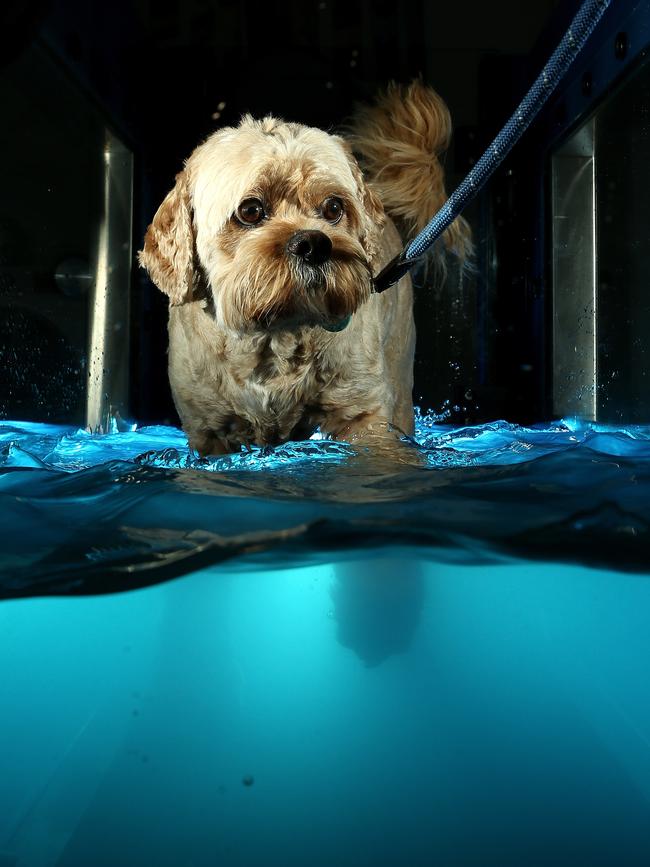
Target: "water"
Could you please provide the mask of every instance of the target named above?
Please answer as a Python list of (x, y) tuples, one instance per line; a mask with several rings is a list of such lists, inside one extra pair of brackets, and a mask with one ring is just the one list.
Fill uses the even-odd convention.
[(0, 594), (0, 864), (24, 867), (188, 867), (253, 865), (375, 867), (399, 865), (646, 865), (650, 859), (650, 593), (648, 544), (650, 428), (619, 430), (567, 421), (528, 430), (501, 422), (465, 430), (440, 425), (427, 416), (418, 420), (421, 465), (383, 463), (343, 445), (318, 440), (209, 462), (191, 458), (180, 431), (159, 427), (99, 436), (53, 426), (4, 422), (0, 428)]
[(55, 426), (7, 422), (0, 426), (0, 493), (3, 505), (0, 532), (4, 563), (0, 576), (0, 597), (46, 594), (97, 593), (146, 585), (227, 560), (232, 568), (268, 570), (269, 566), (326, 563), (360, 549), (396, 544), (417, 546), (420, 558), (479, 564), (517, 557), (580, 563), (624, 570), (647, 571), (650, 560), (650, 427), (631, 427), (624, 430), (569, 421), (528, 429), (501, 422), (459, 429), (437, 424), (434, 416), (418, 416), (417, 438), (422, 465), (384, 461), (344, 444), (316, 440), (211, 460), (190, 456), (182, 432), (162, 426), (100, 436)]

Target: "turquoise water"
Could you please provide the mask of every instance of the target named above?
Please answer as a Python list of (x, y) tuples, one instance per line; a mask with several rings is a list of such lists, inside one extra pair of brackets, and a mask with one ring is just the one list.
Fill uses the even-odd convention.
[(0, 424), (0, 666), (0, 864), (24, 867), (202, 867), (206, 865), (356, 865), (645, 865), (650, 862), (650, 557), (650, 429), (617, 430), (569, 421), (527, 429), (504, 423), (457, 429), (426, 417), (418, 420), (419, 463), (387, 464), (345, 445), (318, 440), (209, 462), (191, 458), (179, 430), (151, 428), (99, 436), (53, 426), (8, 422)]
[(418, 416), (417, 442), (404, 462), (387, 461), (345, 444), (318, 439), (211, 460), (191, 456), (182, 433), (175, 428), (152, 427), (100, 436), (50, 425), (6, 422), (0, 424), (1, 569), (0, 598), (43, 594), (98, 593), (147, 585), (219, 562), (245, 570), (324, 562), (377, 546), (414, 545), (421, 558), (480, 564), (521, 556), (647, 572), (650, 562), (650, 427), (612, 428), (569, 421), (526, 429), (502, 421), (467, 429), (439, 425), (435, 416)]

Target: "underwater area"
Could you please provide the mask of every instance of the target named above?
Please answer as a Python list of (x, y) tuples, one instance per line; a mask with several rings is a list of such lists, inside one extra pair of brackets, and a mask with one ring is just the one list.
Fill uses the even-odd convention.
[(649, 534), (650, 504), (650, 427), (617, 428), (571, 420), (525, 428), (504, 422), (458, 428), (418, 413), (414, 463), (387, 463), (345, 444), (318, 439), (216, 459), (191, 456), (181, 430), (155, 426), (100, 435), (54, 425), (5, 421), (0, 426), (0, 594), (0, 767), (0, 865), (73, 867), (247, 865), (396, 865), (647, 864), (650, 854)]

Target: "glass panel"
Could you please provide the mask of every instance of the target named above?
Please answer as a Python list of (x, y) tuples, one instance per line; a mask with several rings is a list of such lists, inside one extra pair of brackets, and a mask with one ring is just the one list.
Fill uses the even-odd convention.
[[(52, 59), (36, 45), (3, 70), (0, 79), (0, 103), (4, 109), (0, 137), (0, 289), (0, 417), (98, 426), (108, 400), (116, 406), (126, 400), (126, 365), (128, 361), (128, 300), (131, 253), (131, 155), (106, 129), (103, 118)], [(98, 310), (107, 310), (107, 298), (119, 286), (121, 301), (110, 321), (112, 333), (120, 335), (120, 352), (113, 356), (114, 342), (104, 339), (95, 355), (87, 353), (91, 335), (98, 342), (99, 330), (90, 325)], [(101, 405), (89, 405), (91, 375), (102, 395)], [(116, 357), (124, 371), (113, 363)]]
[(650, 64), (646, 63), (596, 115), (596, 160), (599, 327), (598, 353), (599, 365), (598, 415), (601, 421), (650, 423), (650, 354), (648, 348), (650, 324), (650, 199), (648, 192), (650, 185)]
[(647, 252), (650, 241), (650, 200), (644, 191), (648, 184), (650, 149), (650, 125), (647, 118), (650, 101), (650, 65), (645, 63), (552, 157), (553, 271), (553, 328), (554, 412), (559, 415), (575, 415), (604, 422), (647, 423), (650, 419), (650, 361), (646, 337), (650, 328), (650, 263)]
[(596, 418), (596, 308), (594, 123), (590, 120), (554, 155), (552, 167), (553, 227), (553, 341), (554, 413), (561, 416), (576, 415), (590, 419)]

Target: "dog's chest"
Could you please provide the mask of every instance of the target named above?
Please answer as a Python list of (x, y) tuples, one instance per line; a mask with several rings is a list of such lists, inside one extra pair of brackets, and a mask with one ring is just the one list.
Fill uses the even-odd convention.
[(319, 422), (322, 413), (320, 403), (324, 388), (339, 376), (322, 347), (308, 334), (285, 334), (230, 342), (224, 349), (215, 387), (219, 394), (220, 416), (216, 426), (221, 428), (221, 433), (240, 441), (276, 443), (298, 436), (307, 436)]

